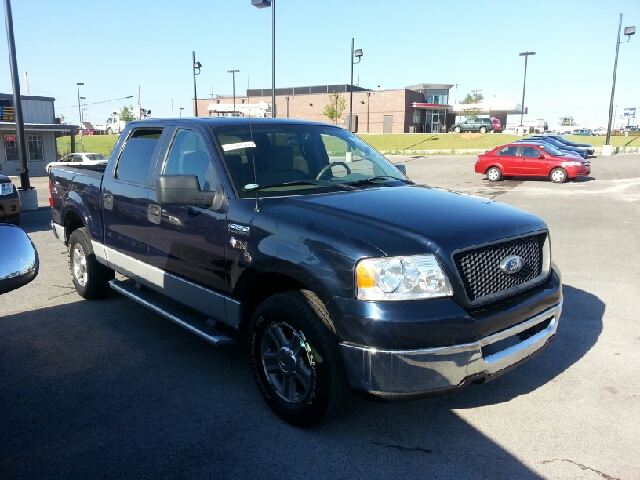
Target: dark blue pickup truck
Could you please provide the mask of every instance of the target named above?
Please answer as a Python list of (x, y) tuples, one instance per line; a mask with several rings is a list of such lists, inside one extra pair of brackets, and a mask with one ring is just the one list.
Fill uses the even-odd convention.
[(258, 388), (270, 407), (282, 418), (297, 426), (311, 426), (337, 413), (353, 391), (390, 401), (450, 392), (473, 382), (481, 383), (511, 369), (541, 350), (554, 337), (562, 306), (561, 275), (551, 260), (549, 229), (539, 217), (505, 204), (416, 184), (356, 136), (337, 126), (296, 120), (237, 118), (185, 118), (133, 121), (120, 136), (104, 171), (54, 166), (50, 175), (53, 232), (68, 248), (72, 280), (78, 293), (86, 299), (103, 298), (112, 288), (216, 344), (232, 343), (241, 335), (248, 335), (251, 363)]

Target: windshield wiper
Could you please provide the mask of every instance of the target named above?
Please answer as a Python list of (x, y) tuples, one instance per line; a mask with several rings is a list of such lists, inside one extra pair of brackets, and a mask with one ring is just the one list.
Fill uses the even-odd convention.
[(295, 180), (297, 181), (286, 182), (266, 185), (250, 184), (244, 186), (243, 190), (247, 192), (259, 191), (264, 189), (282, 187), (307, 185), (318, 186), (325, 186), (336, 187), (345, 190), (354, 190), (355, 187), (345, 184), (321, 180)]
[(375, 183), (379, 181), (392, 180), (400, 181), (404, 183), (413, 183), (409, 180), (392, 176), (375, 176), (368, 178), (354, 181), (350, 182), (346, 182), (350, 185), (354, 186), (361, 185), (369, 183)]

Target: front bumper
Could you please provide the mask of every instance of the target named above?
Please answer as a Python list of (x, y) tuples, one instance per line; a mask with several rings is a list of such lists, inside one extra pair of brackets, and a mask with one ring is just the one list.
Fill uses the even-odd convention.
[(526, 360), (545, 347), (555, 334), (562, 307), (562, 299), (558, 304), (516, 325), (473, 342), (453, 346), (411, 350), (387, 350), (342, 343), (340, 347), (350, 385), (356, 389), (387, 400), (393, 400), (433, 394), (447, 393), (472, 382), (486, 380), (505, 372)]

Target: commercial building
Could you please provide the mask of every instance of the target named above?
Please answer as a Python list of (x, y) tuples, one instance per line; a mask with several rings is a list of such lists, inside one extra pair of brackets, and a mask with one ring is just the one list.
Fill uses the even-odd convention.
[[(372, 90), (348, 84), (281, 88), (276, 88), (276, 115), (281, 118), (296, 118), (324, 122), (331, 122), (324, 113), (332, 101), (332, 94), (337, 93), (345, 102), (345, 107), (336, 124), (346, 127), (348, 122), (350, 94), (353, 94), (353, 130), (358, 133), (439, 133), (448, 132), (458, 116), (464, 116), (465, 110), (473, 109), (476, 114), (493, 116), (500, 119), (504, 126), (507, 122), (507, 115), (521, 113), (521, 106), (515, 102), (487, 101), (474, 105), (449, 104), (451, 85), (422, 83), (401, 89), (383, 90)], [(269, 108), (271, 101), (271, 89), (249, 89), (244, 96), (233, 97), (228, 95), (218, 96), (214, 99), (198, 99), (198, 108), (199, 116), (233, 115), (233, 107), (229, 108), (235, 102), (235, 114), (248, 116), (270, 116), (270, 107), (266, 115), (264, 108), (259, 115), (255, 114), (258, 104), (266, 104)]]
[[(40, 176), (46, 175), (46, 164), (57, 160), (56, 133), (72, 134), (77, 126), (71, 125), (62, 125), (55, 122), (54, 98), (35, 96), (21, 96), (21, 101), (26, 141), (29, 175)], [(0, 94), (0, 132), (2, 136), (4, 148), (0, 150), (0, 173), (12, 176), (20, 174), (20, 165), (16, 134), (15, 108), (13, 95), (5, 94)]]

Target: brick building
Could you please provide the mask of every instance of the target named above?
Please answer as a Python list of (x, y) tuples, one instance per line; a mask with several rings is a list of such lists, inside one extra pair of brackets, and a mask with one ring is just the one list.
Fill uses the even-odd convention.
[[(423, 84), (403, 89), (389, 90), (371, 90), (343, 84), (276, 89), (276, 112), (278, 117), (287, 118), (296, 118), (324, 122), (331, 122), (323, 113), (330, 101), (330, 94), (337, 91), (346, 103), (346, 108), (337, 124), (343, 126), (348, 125), (349, 103), (349, 88), (353, 89), (353, 103), (354, 129), (359, 133), (405, 133), (426, 131), (424, 127), (432, 124), (427, 121), (427, 107), (413, 107), (414, 102), (426, 105), (428, 97), (433, 102), (433, 91), (437, 90), (437, 104), (431, 107), (439, 112), (445, 112), (452, 107), (447, 105), (448, 93), (452, 85), (439, 85)], [(236, 111), (242, 113), (244, 106), (257, 104), (261, 102), (271, 104), (271, 89), (250, 89), (245, 96), (236, 96)], [(233, 96), (224, 95), (213, 99), (198, 99), (199, 116), (213, 116), (231, 114), (216, 112), (216, 105), (233, 105)]]
[[(331, 93), (339, 93), (346, 103), (346, 107), (341, 117), (336, 123), (345, 128), (348, 124), (350, 89), (353, 93), (353, 130), (358, 133), (437, 133), (448, 132), (458, 116), (464, 116), (464, 108), (474, 107), (478, 113), (499, 118), (504, 126), (507, 122), (507, 114), (520, 114), (520, 105), (512, 102), (486, 101), (480, 105), (449, 105), (449, 93), (453, 85), (423, 83), (401, 89), (387, 90), (370, 90), (357, 86), (343, 85), (328, 85), (286, 88), (276, 88), (276, 115), (281, 118), (296, 118), (324, 122), (330, 122), (323, 112), (331, 100)], [(244, 96), (237, 95), (233, 106), (234, 98), (228, 95), (218, 96), (214, 99), (198, 99), (198, 116), (209, 116), (232, 115), (235, 108), (235, 114), (245, 116), (270, 116), (271, 89), (249, 89)]]

